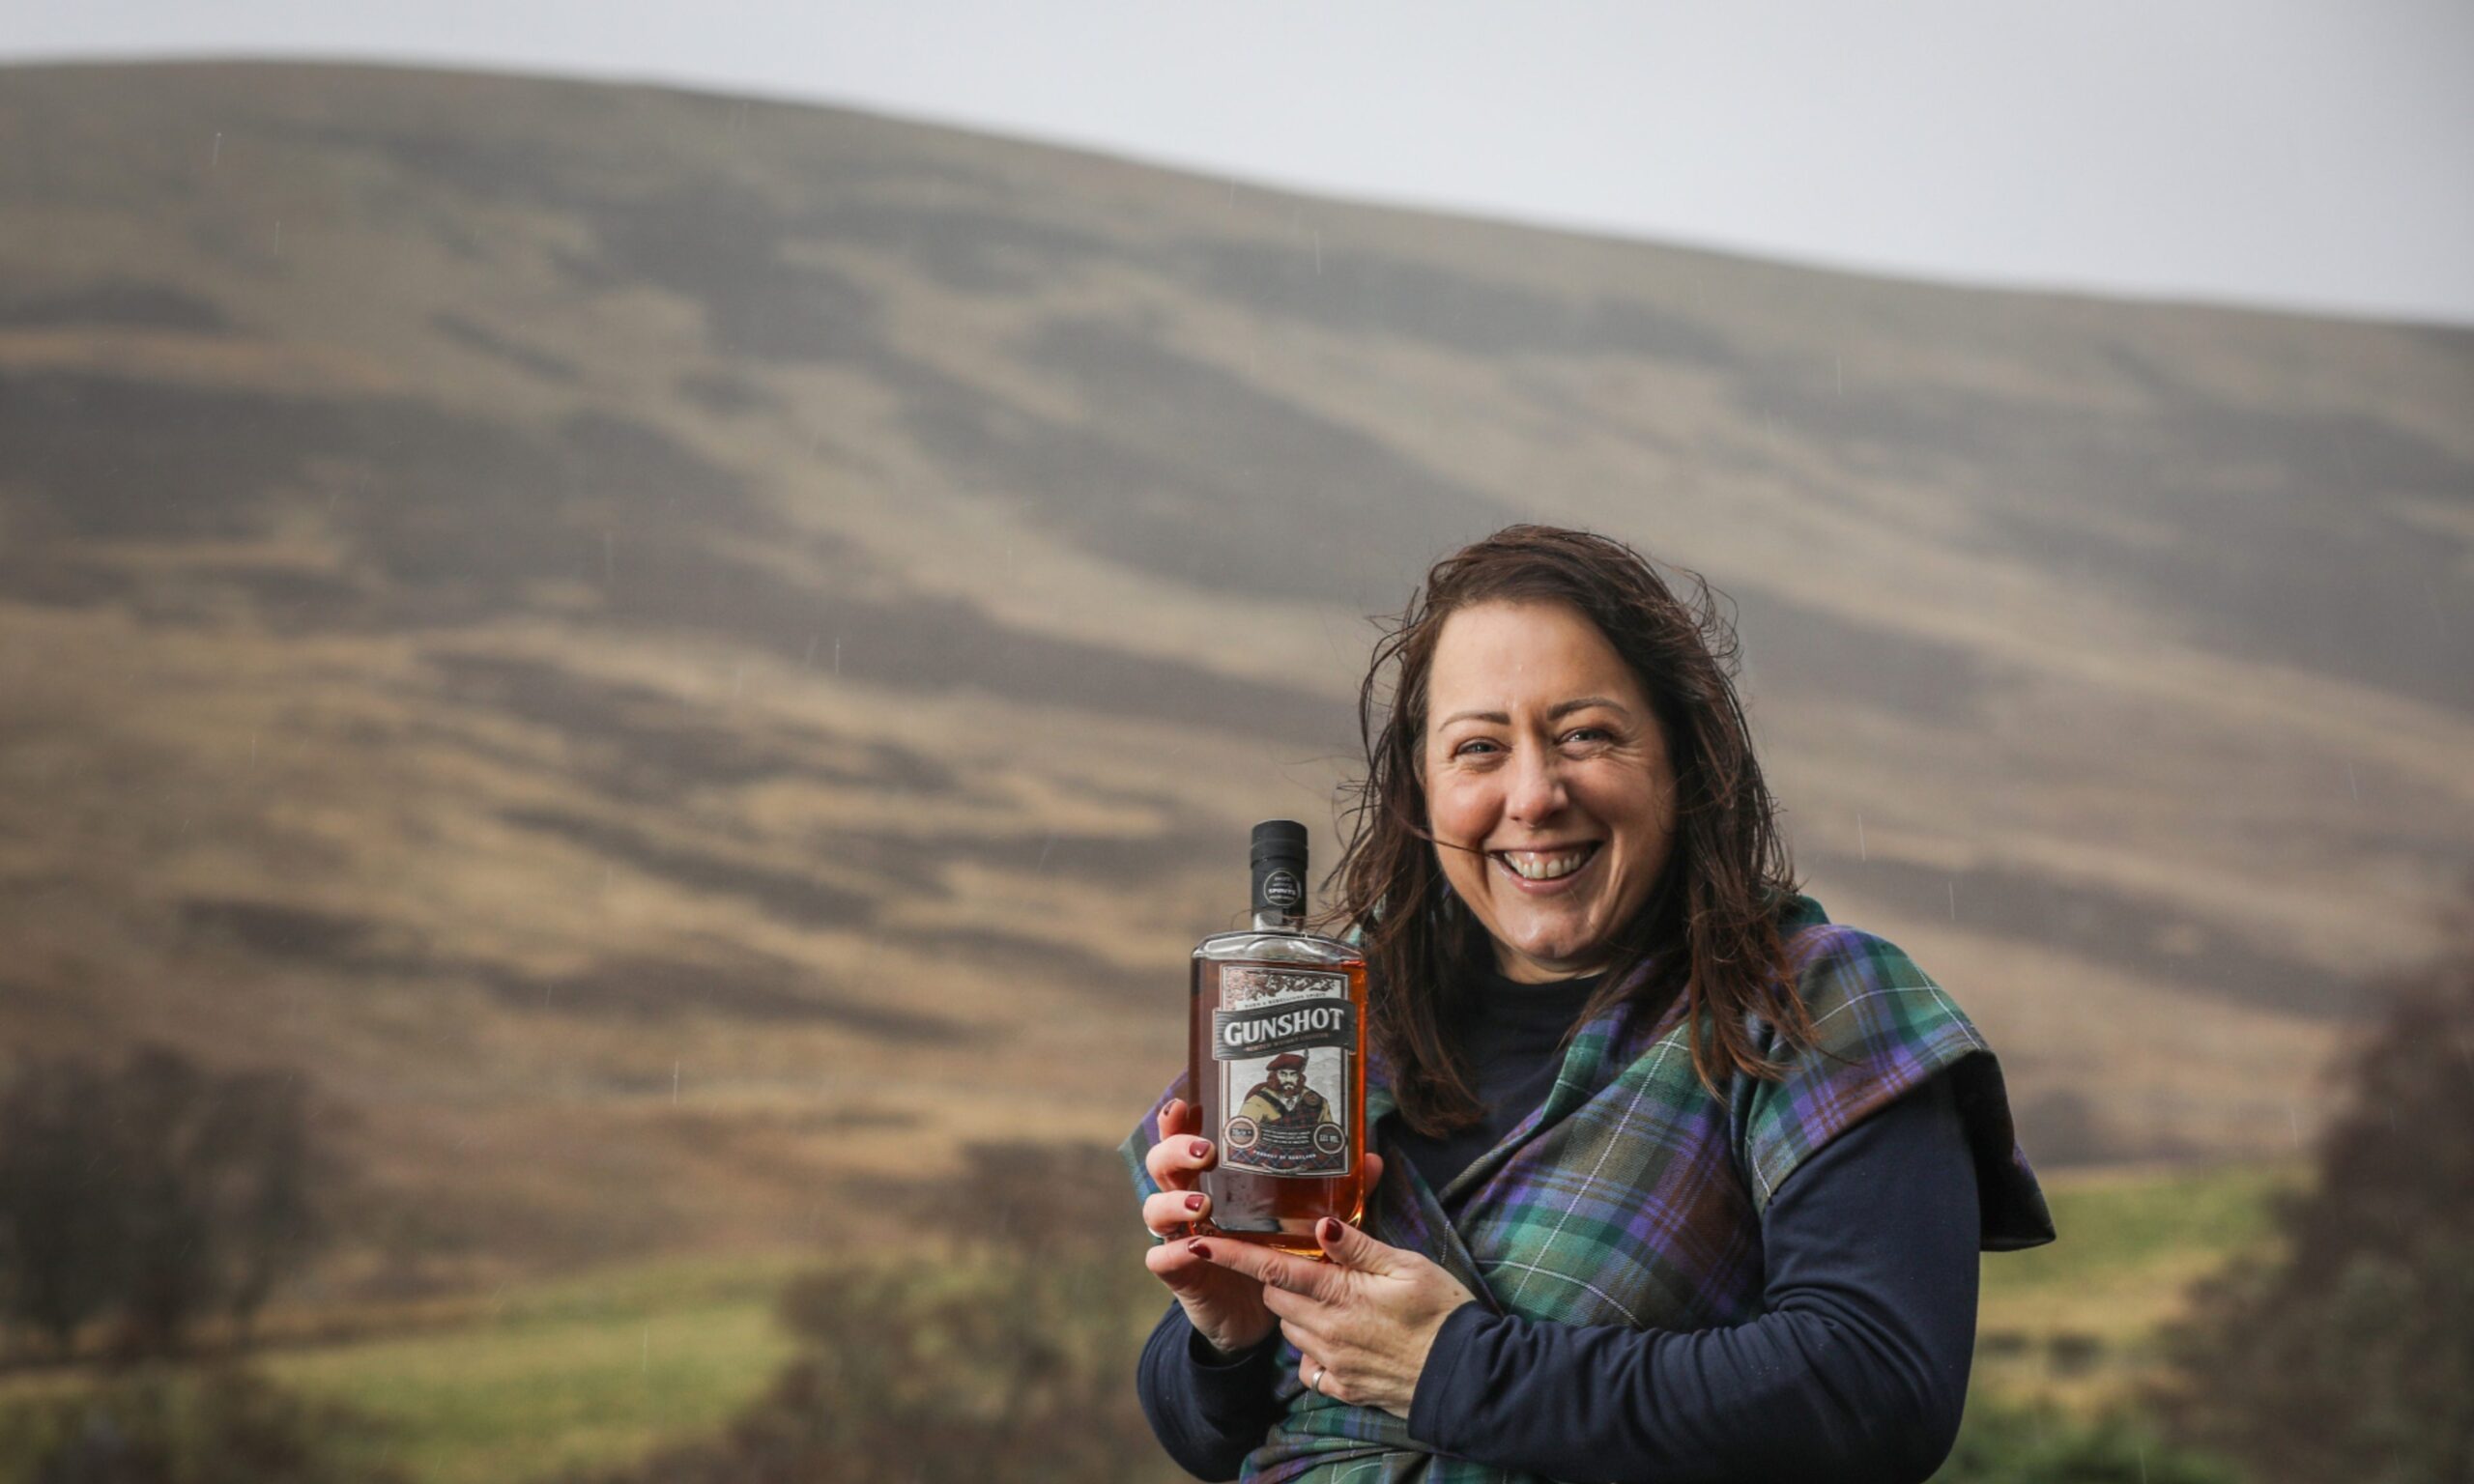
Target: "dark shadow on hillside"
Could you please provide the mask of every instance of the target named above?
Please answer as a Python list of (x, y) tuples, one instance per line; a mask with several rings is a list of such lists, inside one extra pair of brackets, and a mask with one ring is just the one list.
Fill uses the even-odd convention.
[(470, 964), (461, 967), (511, 1009), (592, 1019), (666, 1023), (700, 1015), (762, 1024), (831, 1025), (891, 1043), (955, 1045), (986, 1039), (986, 1028), (931, 1013), (862, 1002), (821, 983), (816, 970), (753, 952), (715, 944), (708, 958), (628, 954), (563, 974), (531, 975), (500, 966)]
[(0, 298), (0, 326), (22, 328), (132, 328), (210, 335), (225, 333), (235, 327), (219, 306), (189, 292), (166, 285), (125, 279), (110, 279), (67, 292), (28, 297)]
[(1183, 812), (1173, 812), (1165, 827), (1155, 834), (1119, 835), (1053, 830), (1036, 834), (1002, 834), (987, 831), (932, 830), (916, 834), (837, 831), (815, 843), (864, 865), (870, 874), (916, 888), (934, 887), (947, 867), (964, 862), (1001, 870), (1133, 887), (1170, 878), (1214, 859), (1212, 828)]
[[(90, 376), (0, 374), (0, 444), (13, 450), (13, 478), (35, 498), (9, 500), (14, 568), (65, 562), (73, 575), (17, 597), (93, 603), (110, 594), (144, 614), (168, 580), (95, 561), (93, 547), (261, 538), (281, 519), (316, 511), (348, 540), (364, 578), (325, 577), (299, 569), (183, 572), (176, 583), (261, 596), (268, 618), (295, 631), (469, 626), (543, 613), (543, 585), (563, 584), (593, 596), (600, 619), (629, 628), (702, 633), (758, 646), (781, 660), (812, 665), (819, 645), (837, 642), (844, 676), (910, 691), (978, 690), (1018, 701), (1225, 728), (1285, 742), (1340, 736), (1344, 709), (1307, 692), (1012, 628), (955, 599), (900, 596), (851, 550), (791, 529), (762, 495), (647, 423), (607, 414), (579, 414), (544, 438), (404, 399), (310, 400)], [(804, 581), (734, 555), (734, 550), (779, 550), (816, 574)], [(199, 607), (173, 605), (155, 615), (164, 622), (200, 622)]]
[(1147, 1005), (1155, 1010), (1179, 1006), (1187, 986), (1187, 966), (1182, 956), (1164, 961), (1155, 972), (1126, 969), (1070, 945), (994, 929), (946, 928), (900, 932), (894, 937), (934, 959), (961, 959), (996, 984), (1024, 976), (1046, 983), (1065, 985), (1101, 1003), (1136, 1010)]
[(2182, 641), (2243, 659), (2288, 664), (2464, 712), (2474, 712), (2474, 670), (2463, 662), (2461, 549), (2389, 513), (2400, 496), (2460, 507), (2474, 499), (2474, 465), (2398, 426), (2366, 415), (2253, 412), (2213, 401), (2142, 366), (2123, 377), (2145, 390), (2136, 410), (2080, 414), (1972, 388), (1896, 389), (1781, 372), (1762, 379), (1757, 405), (1840, 459), (1963, 495), (1977, 526), (1940, 533), (1991, 554), (2018, 557), (2171, 622)]
[(676, 806), (695, 787), (742, 785), (790, 777), (922, 797), (953, 794), (961, 785), (951, 767), (891, 743), (844, 738), (770, 716), (748, 720), (702, 707), (652, 687), (588, 674), (529, 658), (437, 650), (425, 656), (455, 700), (548, 729), (561, 741), (560, 769), (597, 797), (651, 806)]
[(692, 892), (742, 900), (784, 924), (808, 928), (839, 928), (866, 925), (876, 914), (872, 898), (836, 887), (806, 873), (758, 865), (691, 846), (664, 842), (646, 830), (563, 810), (530, 808), (501, 811), (499, 817), (521, 828), (551, 835)]
[(1023, 346), (1021, 357), (1034, 369), (1079, 389), (1092, 417), (1071, 426), (992, 407), (985, 399), (911, 405), (911, 424), (934, 454), (1030, 503), (1044, 522), (1115, 561), (1205, 589), (1346, 603), (1363, 611), (1395, 607), (1430, 546), (1455, 532), (1474, 537), (1508, 522), (1510, 508), (1398, 449), (1216, 364), (1186, 356), (1123, 325), (1093, 319), (1049, 322)]
[(1996, 866), (1954, 872), (1877, 856), (1865, 861), (1826, 850), (1799, 850), (1798, 861), (1820, 879), (1844, 881), (1920, 919), (1943, 920), (2164, 981), (2245, 1007), (2335, 1021), (2359, 1017), (2364, 1006), (2361, 987), (2346, 977), (2235, 938), (2220, 928), (2164, 905), (2095, 887)]
[(1280, 316), (1326, 330), (1402, 338), (1482, 358), (1521, 357), (1620, 357), (1733, 371), (1744, 363), (1726, 338), (1709, 325), (1664, 306), (1616, 297), (1566, 297), (1354, 246), (1202, 238), (1178, 243), (1165, 253), (1164, 267), (1205, 292), (1256, 313)]
[(1813, 609), (1768, 589), (1739, 586), (1727, 594), (1736, 602), (1747, 681), (1757, 697), (1791, 697), (1796, 705), (1848, 704), (1884, 712), (1935, 727), (1957, 728), (1969, 724), (1997, 686), (1995, 666), (1972, 651)]
[(706, 412), (726, 418), (782, 411), (781, 400), (756, 381), (725, 371), (684, 373), (674, 383), (680, 396)]
[(272, 901), (217, 897), (188, 897), (177, 903), (183, 928), (189, 932), (222, 936), (267, 957), (346, 967), (361, 962), (372, 951), (387, 926), (377, 918)]
[(445, 337), (458, 345), (512, 366), (541, 380), (560, 385), (571, 385), (580, 380), (580, 369), (571, 361), (534, 347), (526, 346), (452, 311), (440, 311), (432, 315), (429, 323)]
[[(697, 956), (623, 954), (564, 974), (534, 974), (433, 945), (419, 931), (373, 918), (258, 899), (192, 896), (176, 904), (181, 925), (189, 933), (219, 937), (272, 960), (313, 968), (341, 979), (374, 976), (473, 981), (515, 1010), (593, 1018), (660, 1022), (705, 1014), (755, 1023), (831, 1025), (894, 1042), (953, 1044), (979, 1037), (983, 1030), (935, 1013), (867, 1003), (823, 984), (815, 968), (715, 939)], [(759, 890), (784, 896), (806, 889), (798, 898), (779, 904), (838, 922), (852, 911), (864, 919), (868, 904), (850, 898), (825, 903), (813, 895), (829, 890), (785, 876), (758, 881)], [(953, 943), (994, 973), (1037, 959), (1038, 944), (1001, 938)], [(738, 891), (740, 868), (695, 858), (690, 865), (719, 891)], [(914, 940), (939, 947), (938, 940), (914, 934)]]
[(2206, 1155), (2151, 1121), (2125, 1129), (2104, 1117), (2092, 1099), (2073, 1088), (2052, 1090), (2024, 1102), (2016, 1112), (2017, 1139), (2039, 1170), (2119, 1164), (2134, 1161), (2144, 1163), (2197, 1161)]

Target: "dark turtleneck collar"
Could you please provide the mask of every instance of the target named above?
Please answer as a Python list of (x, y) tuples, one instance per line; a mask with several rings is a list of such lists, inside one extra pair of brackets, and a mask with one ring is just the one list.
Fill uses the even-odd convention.
[(1539, 983), (1528, 983), (1512, 980), (1491, 965), (1473, 967), (1467, 978), (1476, 1004), (1494, 1007), (1523, 1002), (1581, 1006), (1606, 978), (1603, 972)]
[(1515, 983), (1488, 965), (1466, 970), (1456, 1013), (1447, 1025), (1485, 1111), (1479, 1124), (1442, 1138), (1428, 1138), (1396, 1125), (1395, 1146), (1415, 1163), (1430, 1187), (1440, 1191), (1459, 1171), (1494, 1146), (1542, 1101), (1561, 1070), (1563, 1040), (1605, 979), (1603, 973), (1541, 984)]

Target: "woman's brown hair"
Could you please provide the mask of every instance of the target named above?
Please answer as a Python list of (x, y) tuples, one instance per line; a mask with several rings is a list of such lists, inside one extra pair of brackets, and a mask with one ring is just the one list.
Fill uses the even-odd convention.
[(1732, 1075), (1776, 1076), (1779, 1067), (1760, 1056), (1748, 1016), (1769, 1022), (1791, 1048), (1813, 1040), (1778, 930), (1778, 915), (1798, 887), (1733, 682), (1739, 642), (1706, 580), (1687, 571), (1688, 604), (1628, 545), (1589, 532), (1528, 525), (1507, 528), (1433, 565), (1421, 591), (1376, 646), (1359, 699), (1367, 773), (1352, 789), (1350, 842), (1331, 877), (1338, 887), (1328, 918), (1361, 932), (1371, 972), (1370, 1029), (1405, 1120), (1429, 1136), (1467, 1127), (1483, 1113), (1447, 1027), (1470, 992), (1471, 968), (1492, 964), (1484, 929), (1448, 891), (1428, 826), (1421, 772), (1430, 667), (1445, 621), (1464, 608), (1494, 602), (1565, 604), (1583, 614), (1607, 638), (1650, 696), (1677, 779), (1679, 814), (1667, 866), (1639, 912), (1615, 933), (1615, 956), (1583, 1021), (1626, 999), (1635, 1014), (1659, 1014), (1680, 991), (1688, 997), (1694, 1070), (1714, 1095)]

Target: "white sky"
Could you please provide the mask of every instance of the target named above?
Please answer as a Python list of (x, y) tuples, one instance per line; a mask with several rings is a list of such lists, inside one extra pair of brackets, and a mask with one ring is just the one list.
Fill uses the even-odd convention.
[(340, 6), (331, 0), (87, 0), (22, 7), (0, 30), (0, 59), (273, 55), (372, 59), (680, 83), (946, 121), (1356, 198), (1437, 207), (1938, 278), (2202, 299), (2474, 325), (2474, 0), (1877, 0), (1873, 3), (1300, 0), (917, 0), (647, 4), (615, 0), (442, 0)]

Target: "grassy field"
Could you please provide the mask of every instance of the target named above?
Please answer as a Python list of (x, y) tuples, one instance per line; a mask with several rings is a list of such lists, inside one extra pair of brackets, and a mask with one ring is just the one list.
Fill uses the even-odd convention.
[[(791, 1348), (773, 1317), (776, 1295), (791, 1274), (818, 1263), (813, 1253), (644, 1262), (525, 1288), (415, 1316), (390, 1310), (365, 1337), (338, 1343), (287, 1345), (265, 1354), (261, 1366), (278, 1384), (315, 1401), (342, 1405), (377, 1425), (355, 1439), (360, 1457), (397, 1466), (418, 1484), (510, 1484), (570, 1468), (622, 1464), (660, 1444), (714, 1433), (761, 1391)], [(84, 1372), (44, 1369), (0, 1377), (0, 1407), (70, 1394), (87, 1384)], [(302, 1315), (276, 1316), (300, 1328)], [(411, 1327), (384, 1333), (387, 1320)]]
[(349, 1405), (384, 1424), (372, 1447), (422, 1484), (504, 1484), (574, 1467), (624, 1463), (655, 1446), (713, 1433), (761, 1391), (791, 1348), (773, 1318), (773, 1300), (784, 1280), (816, 1258), (786, 1254), (756, 1258), (676, 1260), (626, 1267), (503, 1295), (487, 1318), (466, 1327), (279, 1356), (269, 1367), (278, 1381), (310, 1395)]
[[(348, 1405), (382, 1424), (367, 1445), (421, 1484), (508, 1484), (576, 1467), (623, 1464), (656, 1445), (712, 1434), (762, 1392), (791, 1348), (774, 1317), (774, 1297), (788, 1277), (819, 1261), (812, 1253), (676, 1260), (622, 1267), (492, 1296), (463, 1321), (343, 1343), (278, 1350), (266, 1362), (276, 1381), (317, 1399)], [(2014, 1401), (2044, 1399), (2085, 1413), (2121, 1396), (2153, 1362), (2156, 1327), (2177, 1311), (2189, 1282), (2267, 1240), (2267, 1200), (2301, 1178), (2298, 1167), (2283, 1165), (2091, 1175), (2053, 1180), (2048, 1188), (2062, 1241), (2047, 1248), (1985, 1258), (1977, 1389)], [(55, 1374), (0, 1383), (0, 1399), (66, 1386), (72, 1379)]]
[(2050, 1179), (2046, 1186), (2060, 1240), (2045, 1248), (1984, 1257), (1975, 1385), (2015, 1400), (2049, 1400), (2084, 1413), (2118, 1399), (2156, 1362), (2155, 1339), (2160, 1327), (2180, 1312), (2191, 1283), (2229, 1261), (2257, 1261), (2270, 1239), (2270, 1201), (2276, 1193), (2299, 1186), (2307, 1173), (2298, 1162), (2148, 1172), (2114, 1172)]

